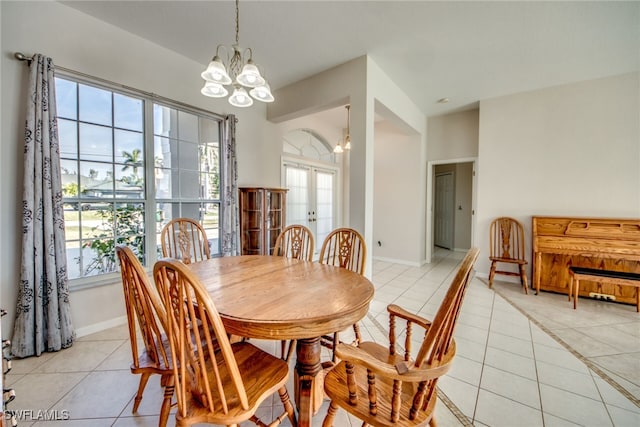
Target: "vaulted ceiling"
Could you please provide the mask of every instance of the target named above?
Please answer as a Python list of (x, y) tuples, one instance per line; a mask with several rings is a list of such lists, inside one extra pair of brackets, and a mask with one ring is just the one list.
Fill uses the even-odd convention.
[[(274, 90), (355, 58), (367, 54), (409, 95), (427, 116), (468, 108), (482, 99), (640, 70), (640, 2), (556, 2), (359, 1), (250, 1), (240, 0), (240, 45), (253, 48), (254, 59), (265, 73)], [(231, 1), (63, 1), (69, 6), (175, 51), (206, 66), (218, 44), (232, 45), (235, 37), (235, 3)], [(450, 98), (447, 104), (436, 103), (440, 98)]]

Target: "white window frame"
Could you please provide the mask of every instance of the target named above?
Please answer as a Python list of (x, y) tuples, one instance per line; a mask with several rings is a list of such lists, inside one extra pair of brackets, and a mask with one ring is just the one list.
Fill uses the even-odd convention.
[[(63, 71), (56, 70), (55, 77), (119, 94), (141, 99), (143, 103), (143, 133), (145, 186), (143, 199), (135, 199), (145, 204), (144, 219), (145, 253), (145, 270), (150, 271), (157, 258), (157, 249), (160, 243), (156, 238), (156, 230), (157, 224), (155, 212), (156, 208), (155, 185), (154, 175), (155, 171), (154, 150), (153, 105), (155, 104), (214, 120), (219, 121), (219, 150), (221, 150), (224, 120), (224, 116), (194, 107), (149, 93), (81, 73), (75, 73), (67, 70)], [(113, 283), (120, 279), (119, 266), (116, 271), (74, 278), (69, 280), (70, 290), (79, 290)], [(222, 170), (221, 157), (219, 154), (219, 181), (220, 191), (218, 200), (198, 198), (198, 201), (217, 203), (219, 207), (218, 209), (219, 221), (223, 218), (223, 180), (224, 174)], [(177, 198), (165, 199), (175, 203), (192, 203), (197, 200)], [(220, 234), (222, 223), (218, 223), (218, 231)], [(67, 259), (67, 264), (75, 261), (72, 259)], [(132, 202), (128, 199), (122, 199), (123, 202)], [(105, 199), (112, 202), (115, 198)], [(75, 121), (80, 121), (78, 116)]]

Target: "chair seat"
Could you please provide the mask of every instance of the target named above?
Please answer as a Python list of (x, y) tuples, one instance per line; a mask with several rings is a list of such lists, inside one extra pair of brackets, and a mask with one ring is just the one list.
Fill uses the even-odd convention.
[[(357, 347), (339, 343), (334, 351), (341, 361), (325, 375), (324, 390), (331, 400), (322, 427), (332, 427), (339, 408), (362, 421), (362, 425), (398, 427), (423, 426), (429, 423), (432, 427), (436, 427), (435, 410), (437, 398), (437, 380), (450, 370), (456, 353), (456, 346), (452, 336), (466, 289), (471, 279), (472, 269), (479, 252), (477, 248), (471, 248), (460, 265), (433, 319), (429, 320), (393, 304), (386, 306), (389, 317), (389, 334), (388, 347), (372, 342), (361, 342)], [(413, 343), (420, 340), (414, 337), (423, 337), (418, 349), (412, 350)]]
[[(220, 409), (222, 404), (219, 395), (214, 394), (214, 406), (218, 409), (216, 413), (208, 410), (193, 389), (189, 396), (187, 417), (191, 423), (210, 423), (226, 425), (243, 422), (251, 418), (255, 413), (261, 402), (285, 385), (288, 378), (288, 365), (282, 360), (266, 353), (253, 345), (246, 342), (239, 342), (231, 345), (245, 388), (249, 405), (248, 409), (242, 408), (231, 380), (231, 375), (226, 364), (218, 363), (218, 367), (225, 394), (227, 398), (228, 411), (227, 415)], [(210, 374), (210, 381), (215, 381), (214, 368), (209, 366), (207, 370)], [(259, 376), (251, 376), (246, 373), (259, 373)], [(181, 418), (179, 411), (176, 416), (178, 422)], [(214, 383), (211, 388), (216, 388)]]
[(500, 262), (517, 264), (521, 265), (525, 265), (529, 263), (525, 260), (519, 259), (506, 258), (496, 257), (489, 257), (490, 261)]
[(170, 344), (168, 338), (163, 333), (162, 344), (166, 352), (168, 359), (166, 363), (162, 358), (156, 362), (146, 350), (142, 351), (138, 358), (137, 368), (133, 362), (131, 365), (131, 372), (134, 374), (142, 373), (144, 371), (150, 371), (154, 373), (163, 374), (172, 373), (172, 365)]
[[(407, 419), (413, 403), (413, 399), (417, 391), (418, 383), (414, 382), (402, 382), (400, 416), (399, 422), (395, 423), (391, 420), (391, 405), (386, 403), (392, 400), (393, 380), (383, 376), (376, 376), (376, 390), (378, 394), (377, 415), (371, 415), (369, 406), (367, 370), (363, 365), (354, 364), (355, 383), (359, 386), (357, 390), (358, 400), (356, 405), (351, 404), (349, 398), (349, 391), (345, 384), (347, 385), (346, 362), (342, 361), (326, 374), (325, 380), (325, 392), (332, 402), (345, 409), (352, 415), (373, 426), (396, 426), (403, 425), (402, 418)], [(373, 342), (362, 342), (359, 348), (384, 363), (395, 365), (404, 361), (402, 354), (390, 355), (387, 347)], [(429, 401), (426, 411), (418, 411), (414, 420), (412, 420), (411, 425), (422, 425), (427, 423), (433, 415), (436, 401), (435, 397)]]

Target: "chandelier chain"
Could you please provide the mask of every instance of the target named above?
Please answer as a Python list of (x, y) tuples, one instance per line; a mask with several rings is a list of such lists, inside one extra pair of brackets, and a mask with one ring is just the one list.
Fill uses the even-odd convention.
[(236, 26), (235, 28), (236, 32), (236, 37), (235, 42), (236, 40), (236, 45), (239, 45), (239, 0), (236, 0), (236, 18), (235, 22)]

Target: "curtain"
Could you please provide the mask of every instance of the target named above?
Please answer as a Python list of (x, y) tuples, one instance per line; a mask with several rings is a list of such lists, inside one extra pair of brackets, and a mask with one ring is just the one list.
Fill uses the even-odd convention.
[(12, 343), (12, 354), (17, 357), (37, 356), (46, 351), (57, 351), (71, 346), (75, 337), (71, 320), (67, 272), (59, 146), (56, 116), (54, 66), (51, 58), (36, 54), (29, 64), (29, 80), (24, 148), (24, 182), (22, 207), (23, 215), (23, 227), (21, 271)]
[(224, 205), (222, 212), (222, 246), (221, 251), (223, 256), (233, 256), (239, 254), (239, 224), (238, 201), (237, 174), (236, 145), (235, 129), (237, 120), (235, 115), (228, 115), (225, 119), (224, 123), (222, 153), (222, 162)]

